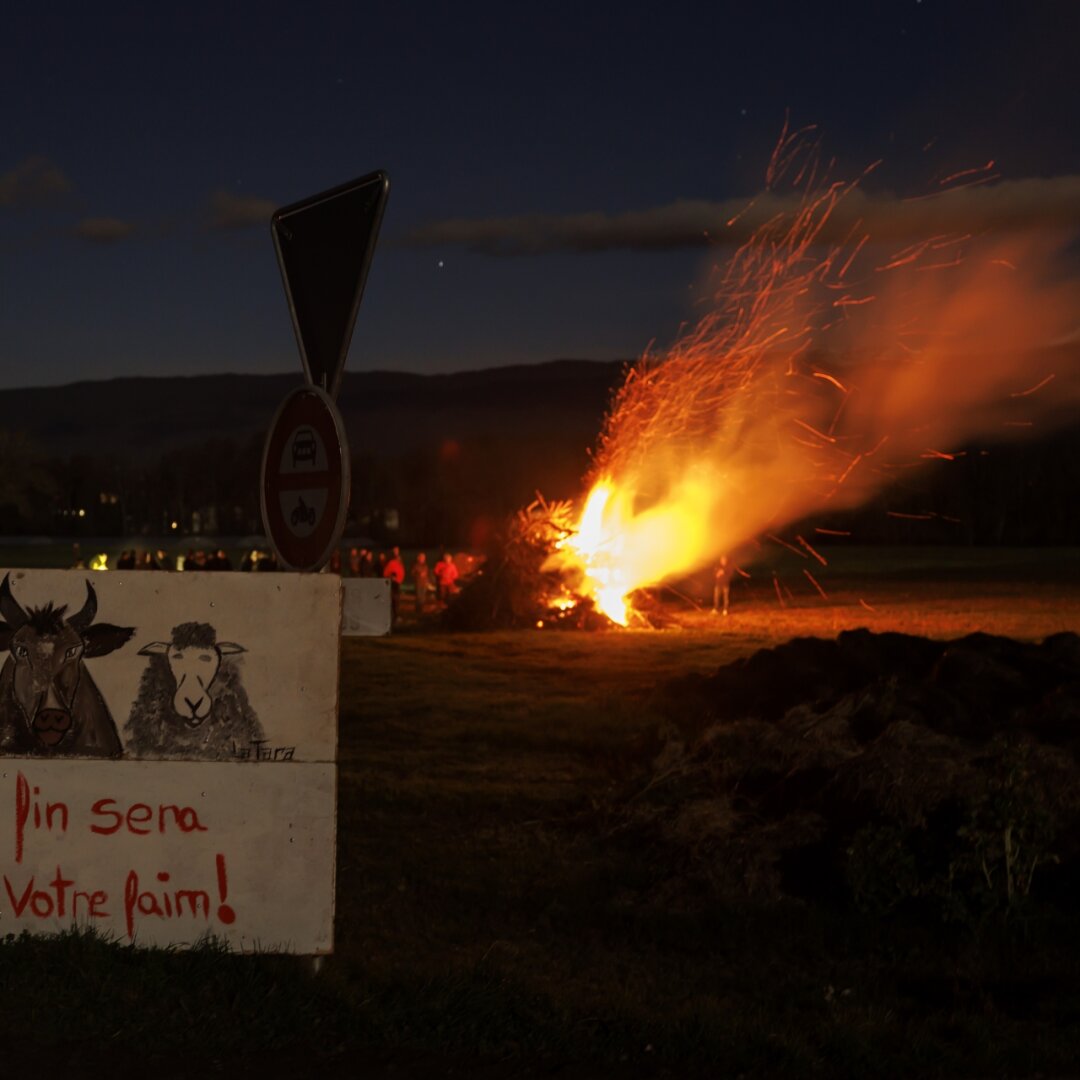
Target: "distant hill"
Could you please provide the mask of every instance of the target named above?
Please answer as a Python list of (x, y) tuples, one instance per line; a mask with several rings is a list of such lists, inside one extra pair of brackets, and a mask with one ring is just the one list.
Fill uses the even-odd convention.
[[(622, 381), (626, 363), (560, 360), (444, 375), (347, 371), (339, 398), (353, 459), (351, 511), (355, 528), (385, 541), (484, 545), (484, 535), (505, 515), (531, 502), (538, 491), (550, 500), (579, 497), (612, 395)], [(0, 501), (0, 533), (71, 532), (73, 508), (89, 508), (85, 535), (133, 534), (173, 521), (216, 520), (240, 534), (259, 530), (259, 477), (263, 438), (283, 398), (304, 380), (296, 374), (126, 378), (56, 387), (0, 390), (0, 431), (24, 433), (46, 460), (37, 470), (43, 480), (23, 478), (21, 497)], [(836, 513), (818, 524), (876, 543), (1080, 544), (1080, 426), (1075, 419), (1074, 397), (1063, 389), (1049, 396), (1031, 440), (1013, 441), (1011, 428), (980, 439), (950, 466), (910, 471), (863, 507)], [(1043, 359), (1029, 370), (1076, 371), (1074, 354), (1064, 350), (1053, 367)], [(387, 526), (386, 510), (394, 509), (398, 527)], [(1015, 396), (1021, 410), (1028, 399)]]
[[(441, 375), (402, 374), (389, 372), (346, 372), (338, 400), (353, 453), (375, 452), (395, 455), (442, 444), (448, 440), (521, 438), (531, 442), (548, 435), (559, 442), (590, 446), (594, 443), (612, 391), (621, 381), (623, 362), (560, 361)], [(25, 433), (49, 457), (89, 454), (156, 455), (166, 450), (227, 437), (245, 439), (267, 430), (283, 397), (303, 380), (301, 374), (121, 378), (55, 387), (0, 390), (0, 427)]]

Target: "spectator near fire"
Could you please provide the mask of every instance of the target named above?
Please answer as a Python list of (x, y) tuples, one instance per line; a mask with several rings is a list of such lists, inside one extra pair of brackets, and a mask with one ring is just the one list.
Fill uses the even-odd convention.
[(398, 615), (401, 589), (405, 579), (405, 568), (400, 555), (400, 549), (395, 546), (383, 569), (383, 576), (391, 583), (391, 594), (392, 616), (396, 619)]
[(436, 580), (438, 601), (443, 604), (448, 603), (456, 587), (455, 583), (459, 575), (457, 567), (449, 553), (444, 553), (433, 569)]

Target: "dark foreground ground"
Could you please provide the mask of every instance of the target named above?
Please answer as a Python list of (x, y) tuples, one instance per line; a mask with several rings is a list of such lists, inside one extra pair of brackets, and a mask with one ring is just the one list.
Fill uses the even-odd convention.
[[(716, 668), (801, 635), (825, 637), (859, 626), (946, 639), (980, 630), (1028, 641), (1080, 627), (1080, 552), (878, 553), (817, 576), (829, 596), (794, 587), (781, 608), (770, 583), (737, 591), (728, 619), (673, 603), (681, 629), (594, 634), (555, 631), (460, 635), (410, 630), (386, 639), (347, 639), (342, 655), (337, 949), (317, 976), (294, 957), (230, 957), (210, 948), (175, 954), (139, 952), (86, 938), (9, 941), (0, 948), (2, 1075), (331, 1076), (1061, 1076), (1076, 1074), (1080, 1051), (1080, 931), (1068, 905), (1040, 906), (1036, 889), (977, 915), (953, 916), (916, 895), (908, 905), (865, 904), (844, 893), (797, 897), (746, 882), (747, 858), (710, 845), (711, 834), (732, 824), (696, 772), (679, 764), (667, 707), (669, 679)], [(761, 742), (730, 749), (747, 775), (762, 762)], [(683, 786), (661, 787), (657, 760), (666, 752)], [(767, 830), (758, 830), (756, 863), (769, 862)], [(691, 815), (664, 802), (669, 789), (695, 808)], [(895, 777), (898, 790), (919, 784), (918, 774)]]

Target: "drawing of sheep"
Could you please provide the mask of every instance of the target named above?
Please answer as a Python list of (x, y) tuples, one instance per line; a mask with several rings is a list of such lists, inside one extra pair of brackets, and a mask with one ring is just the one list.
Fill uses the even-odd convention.
[(124, 730), (128, 752), (136, 758), (192, 758), (226, 760), (249, 748), (255, 740), (264, 740), (263, 729), (241, 684), (239, 667), (233, 658), (246, 650), (233, 642), (217, 642), (215, 628), (209, 624), (191, 622), (175, 626), (169, 642), (155, 641), (138, 650), (149, 659)]

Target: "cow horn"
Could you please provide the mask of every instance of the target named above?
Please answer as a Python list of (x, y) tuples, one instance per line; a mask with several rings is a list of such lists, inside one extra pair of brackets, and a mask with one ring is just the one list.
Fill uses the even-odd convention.
[(87, 599), (82, 609), (67, 619), (68, 624), (77, 630), (83, 631), (91, 624), (96, 614), (97, 608), (96, 594), (92, 585), (87, 580)]
[(29, 617), (13, 596), (10, 589), (10, 574), (6, 574), (0, 586), (0, 612), (8, 625), (14, 629), (18, 629), (27, 623)]

